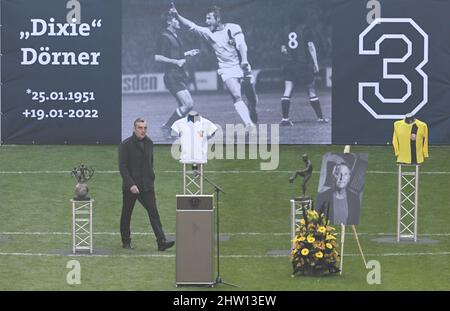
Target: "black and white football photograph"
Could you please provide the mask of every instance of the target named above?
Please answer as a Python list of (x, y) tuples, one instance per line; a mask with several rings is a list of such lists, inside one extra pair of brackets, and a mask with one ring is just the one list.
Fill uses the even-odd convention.
[(128, 124), (138, 116), (144, 115), (149, 121), (149, 129), (153, 134), (155, 143), (173, 143), (171, 128), (173, 123), (193, 111), (219, 125), (225, 134), (227, 127), (238, 125), (247, 133), (257, 133), (261, 124), (279, 124), (279, 142), (283, 144), (331, 144), (331, 10), (330, 1), (277, 1), (273, 0), (253, 1), (215, 1), (213, 6), (210, 1), (148, 1), (128, 0), (123, 2), (122, 89), (122, 136), (129, 134)]

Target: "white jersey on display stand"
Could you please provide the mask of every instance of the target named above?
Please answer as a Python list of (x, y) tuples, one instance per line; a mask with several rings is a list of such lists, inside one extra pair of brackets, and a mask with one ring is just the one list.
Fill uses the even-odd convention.
[(209, 120), (198, 115), (194, 116), (189, 114), (188, 116), (178, 120), (171, 127), (172, 131), (180, 137), (181, 149), (180, 162), (184, 164), (203, 164), (207, 163), (208, 139), (210, 137), (215, 133), (217, 129), (216, 125)]
[(236, 24), (230, 23), (225, 23), (223, 29), (219, 31), (212, 32), (209, 28), (196, 25), (191, 25), (190, 30), (196, 32), (207, 40), (212, 46), (214, 50), (217, 57), (218, 63), (219, 68), (228, 68), (240, 65), (238, 53), (236, 49), (233, 45), (229, 44), (229, 39), (228, 31), (236, 41), (236, 45), (239, 46), (243, 42), (245, 43), (242, 30), (240, 26)]

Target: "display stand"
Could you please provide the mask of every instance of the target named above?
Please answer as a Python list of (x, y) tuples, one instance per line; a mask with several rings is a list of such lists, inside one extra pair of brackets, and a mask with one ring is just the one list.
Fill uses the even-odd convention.
[(397, 216), (397, 242), (403, 241), (405, 240), (417, 242), (418, 216), (418, 203), (419, 181), (419, 165), (398, 164), (398, 193)]
[(72, 206), (72, 250), (73, 254), (80, 250), (84, 251), (88, 250), (91, 255), (93, 252), (93, 230), (92, 226), (93, 212), (93, 204), (94, 200), (90, 199), (92, 200), (84, 201), (71, 200)]

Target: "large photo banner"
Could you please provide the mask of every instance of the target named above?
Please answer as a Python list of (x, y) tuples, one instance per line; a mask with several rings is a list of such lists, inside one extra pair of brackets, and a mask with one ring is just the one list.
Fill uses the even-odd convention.
[(2, 144), (99, 144), (120, 142), (121, 102), (121, 0), (81, 0), (77, 1), (45, 0), (34, 1), (22, 0), (1, 0), (2, 44), (1, 70), (2, 75), (1, 112), (1, 130)]
[(338, 144), (391, 144), (394, 120), (403, 119), (408, 112), (429, 125), (429, 140), (431, 144), (450, 144), (450, 35), (444, 30), (448, 29), (448, 15), (450, 11), (450, 1), (432, 0), (376, 0), (361, 1), (345, 0), (336, 2), (333, 20), (333, 115), (332, 142)]

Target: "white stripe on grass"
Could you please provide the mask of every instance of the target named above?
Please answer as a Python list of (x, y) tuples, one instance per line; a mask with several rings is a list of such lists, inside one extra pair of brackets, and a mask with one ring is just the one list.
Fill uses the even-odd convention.
[[(41, 253), (5, 252), (0, 252), (0, 256), (11, 256), (34, 257), (75, 257), (108, 258), (174, 258), (175, 254), (134, 254), (129, 255), (125, 254), (75, 254), (57, 254)], [(416, 252), (412, 253), (390, 253), (368, 254), (364, 254), (368, 257), (387, 257), (410, 256), (446, 256), (450, 255), (450, 251), (448, 252), (426, 252), (420, 253)], [(281, 257), (286, 258), (290, 256), (288, 255), (281, 254), (277, 255), (252, 255), (237, 254), (233, 255), (221, 255), (221, 258), (247, 258), (251, 259), (264, 258), (279, 258)], [(345, 254), (346, 257), (353, 257), (360, 256), (360, 254), (354, 253)]]

